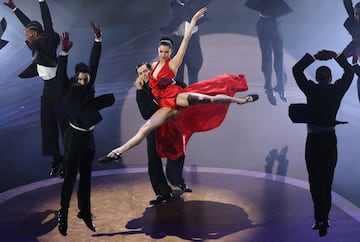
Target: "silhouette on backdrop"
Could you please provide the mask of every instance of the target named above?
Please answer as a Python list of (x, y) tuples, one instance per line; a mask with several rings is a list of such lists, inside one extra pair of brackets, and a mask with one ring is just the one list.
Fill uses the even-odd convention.
[[(293, 10), (282, 0), (247, 0), (245, 6), (258, 12), (260, 16), (256, 24), (256, 30), (258, 37), (261, 54), (261, 69), (263, 73), (265, 81), (264, 88), (266, 94), (269, 102), (273, 105), (278, 105), (274, 94), (274, 91), (278, 93), (281, 100), (287, 103), (287, 98), (285, 94), (285, 86), (287, 79), (284, 69), (283, 56), (283, 39), (279, 17), (289, 14)], [(277, 82), (274, 88), (272, 84), (272, 73), (273, 65)]]
[[(213, 0), (170, 0), (170, 19), (167, 25), (160, 28), (161, 32), (164, 34), (171, 36), (174, 43), (173, 50), (173, 54), (177, 52), (179, 48), (186, 29), (190, 22), (192, 17), (197, 11), (199, 9), (209, 4)], [(199, 29), (199, 25), (207, 21), (212, 20), (207, 16), (205, 16), (197, 22), (197, 24), (192, 32), (192, 36), (188, 44), (188, 49), (184, 56), (183, 63), (179, 67), (176, 77), (177, 80), (184, 81), (185, 65), (188, 73), (188, 85), (198, 82), (198, 75), (200, 70), (203, 63), (203, 57), (200, 42), (200, 37), (198, 33)]]
[(1, 50), (8, 42), (8, 41), (1, 39), (1, 36), (2, 38), (4, 32), (5, 32), (7, 25), (6, 19), (4, 18), (2, 18), (0, 22), (0, 48)]

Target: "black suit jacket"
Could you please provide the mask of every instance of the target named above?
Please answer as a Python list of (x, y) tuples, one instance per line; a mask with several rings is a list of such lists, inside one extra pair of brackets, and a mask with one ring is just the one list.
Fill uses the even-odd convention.
[(142, 116), (146, 121), (148, 119), (160, 108), (154, 99), (149, 86), (148, 83), (144, 83), (143, 88), (144, 89), (138, 90), (137, 89), (136, 95), (136, 99), (138, 106), (140, 112)]
[[(51, 17), (49, 9), (46, 1), (43, 2), (39, 2), (42, 18), (44, 30), (39, 39), (30, 44), (31, 43), (26, 42), (27, 45), (32, 52), (33, 61), (24, 71), (19, 74), (19, 77), (26, 78), (33, 77), (38, 75), (36, 67), (36, 63), (44, 66), (53, 67), (57, 66), (57, 47), (59, 46), (60, 40), (59, 34), (54, 31)], [(14, 12), (22, 24), (26, 27), (31, 21), (18, 7)]]
[(311, 124), (324, 127), (333, 127), (336, 123), (336, 116), (342, 99), (351, 84), (354, 74), (353, 67), (348, 63), (344, 54), (340, 55), (335, 59), (342, 68), (343, 68), (344, 72), (341, 78), (336, 81), (332, 84), (319, 84), (307, 79), (304, 73), (304, 70), (315, 61), (314, 57), (309, 54), (305, 54), (303, 58), (296, 63), (293, 67), (293, 74), (297, 84), (307, 98), (307, 107), (308, 123)]

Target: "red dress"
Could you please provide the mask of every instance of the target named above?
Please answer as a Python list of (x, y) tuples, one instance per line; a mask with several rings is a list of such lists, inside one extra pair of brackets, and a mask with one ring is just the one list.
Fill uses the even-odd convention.
[(156, 131), (156, 140), (157, 150), (160, 157), (165, 157), (174, 160), (185, 154), (186, 146), (190, 138), (193, 133), (207, 131), (218, 127), (224, 119), (228, 110), (230, 104), (203, 104), (184, 107), (177, 106), (175, 102), (177, 95), (182, 92), (194, 92), (213, 96), (219, 94), (224, 94), (233, 97), (235, 93), (248, 90), (247, 82), (244, 75), (232, 75), (226, 74), (213, 78), (195, 83), (185, 88), (172, 84), (164, 85), (168, 80), (176, 76), (169, 67), (170, 58), (158, 73), (157, 78), (152, 77), (152, 71), (150, 74), (150, 85), (153, 94), (158, 103), (160, 108), (166, 107), (179, 110), (179, 114), (174, 117), (159, 127)]

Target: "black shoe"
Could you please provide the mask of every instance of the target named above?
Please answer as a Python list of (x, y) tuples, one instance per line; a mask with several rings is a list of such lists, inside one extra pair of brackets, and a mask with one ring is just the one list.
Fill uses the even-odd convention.
[(112, 161), (116, 161), (115, 162), (119, 160), (120, 158), (121, 160), (121, 153), (116, 153), (112, 152), (112, 156), (109, 156), (107, 155), (99, 158), (98, 161), (99, 163), (104, 164), (108, 163)]
[(251, 94), (246, 96), (247, 102), (254, 102), (258, 100), (259, 98), (260, 97), (256, 94)]
[(52, 162), (52, 166), (50, 170), (50, 174), (48, 174), (52, 177), (55, 177), (60, 167), (60, 162), (58, 162), (52, 161), (51, 164)]
[(60, 209), (58, 212), (57, 218), (58, 220), (58, 229), (61, 235), (66, 236), (67, 234), (67, 229), (68, 225), (67, 224), (68, 210)]
[(155, 200), (151, 200), (149, 203), (150, 205), (154, 205), (159, 204), (163, 202), (169, 202), (172, 198), (173, 197), (172, 193), (167, 194), (169, 195), (158, 195)]
[(318, 230), (320, 226), (320, 224), (324, 224), (322, 225), (326, 227), (326, 228), (330, 227), (330, 224), (328, 219), (327, 221), (321, 222), (316, 222), (312, 227), (313, 230)]
[(277, 92), (278, 92), (280, 99), (285, 102), (288, 102), (288, 100), (285, 94), (284, 90), (279, 89), (278, 87), (274, 87), (274, 91)]
[(267, 98), (270, 103), (270, 104), (275, 105), (277, 105), (277, 102), (274, 94), (272, 89), (265, 89), (265, 92), (267, 96)]
[(77, 215), (77, 216), (79, 219), (83, 219), (83, 220), (88, 228), (94, 232), (96, 232), (96, 230), (95, 226), (94, 226), (92, 221), (92, 217), (91, 213), (84, 213), (84, 212), (80, 210)]
[(328, 219), (327, 221), (324, 221), (316, 222), (312, 227), (313, 230), (318, 230), (319, 236), (322, 237), (327, 235), (327, 228), (331, 227), (330, 226)]
[(63, 166), (60, 170), (59, 175), (60, 178), (64, 178), (65, 176), (65, 172)]
[(176, 185), (181, 189), (182, 192), (190, 192), (188, 193), (192, 192), (192, 188), (191, 190), (184, 182), (183, 184)]

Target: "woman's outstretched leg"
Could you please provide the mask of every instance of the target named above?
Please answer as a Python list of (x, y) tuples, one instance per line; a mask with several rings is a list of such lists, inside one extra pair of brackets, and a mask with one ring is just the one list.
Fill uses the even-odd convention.
[(136, 134), (132, 137), (124, 144), (121, 146), (114, 149), (105, 156), (100, 158), (99, 161), (101, 163), (106, 163), (120, 158), (122, 153), (138, 145), (142, 140), (146, 138), (149, 133), (154, 130), (160, 126), (170, 118), (176, 115), (178, 111), (176, 110), (172, 110), (168, 108), (161, 108), (154, 113), (149, 120), (148, 120), (141, 126)]
[(213, 96), (190, 92), (192, 93), (182, 93), (178, 95), (176, 101), (177, 105), (182, 106), (186, 106), (204, 104), (223, 104), (232, 103), (243, 104), (256, 101), (259, 98), (257, 94), (252, 94), (245, 97), (241, 97), (239, 98), (228, 96), (229, 95), (220, 94)]

